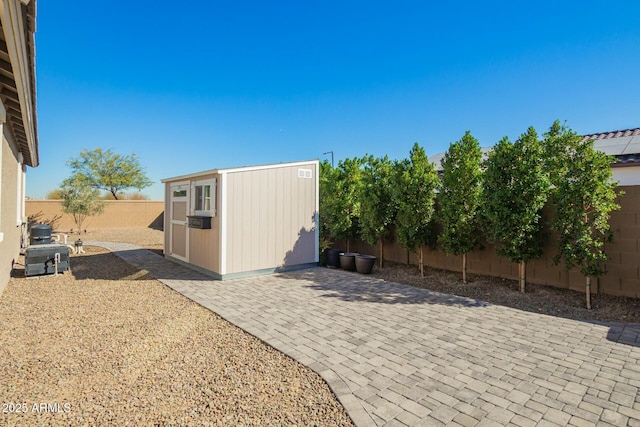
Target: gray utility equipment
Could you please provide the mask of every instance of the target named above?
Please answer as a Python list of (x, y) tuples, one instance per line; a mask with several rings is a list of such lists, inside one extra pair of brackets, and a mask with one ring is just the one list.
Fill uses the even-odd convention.
[(38, 224), (31, 227), (30, 236), (30, 244), (25, 253), (25, 276), (29, 276), (58, 273), (69, 270), (69, 250), (67, 246), (53, 241), (52, 236), (52, 230), (50, 226), (45, 224)]

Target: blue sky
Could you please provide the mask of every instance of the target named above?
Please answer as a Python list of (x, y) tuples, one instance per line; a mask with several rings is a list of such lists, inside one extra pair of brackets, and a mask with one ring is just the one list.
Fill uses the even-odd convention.
[(485, 146), (491, 146), (507, 134), (513, 141), (531, 125), (542, 133), (559, 118), (581, 134), (640, 127), (640, 32), (634, 22), (640, 14), (640, 1), (605, 1), (386, 2), (372, 1), (178, 2), (141, 0), (133, 2), (38, 2), (36, 49), (40, 167), (28, 170), (27, 197), (42, 198), (72, 173), (65, 163), (84, 149), (111, 148), (121, 155), (136, 153), (154, 185), (142, 191), (153, 199), (163, 199), (161, 179), (208, 169), (331, 157), (322, 153), (333, 150), (336, 160), (367, 154), (403, 159), (417, 140), (430, 155), (444, 151), (468, 129)]

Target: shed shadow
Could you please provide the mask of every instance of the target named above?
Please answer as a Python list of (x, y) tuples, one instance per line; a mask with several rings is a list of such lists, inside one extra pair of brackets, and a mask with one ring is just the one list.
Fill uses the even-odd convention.
[(164, 229), (164, 211), (163, 211), (149, 224), (147, 228), (150, 228), (156, 230), (163, 231)]
[(280, 274), (280, 277), (287, 279), (303, 280), (308, 282), (307, 287), (321, 292), (320, 296), (326, 298), (333, 298), (350, 302), (366, 302), (386, 304), (432, 304), (476, 308), (489, 307), (489, 303), (469, 298), (435, 292), (410, 286), (383, 280), (366, 275), (321, 267)]

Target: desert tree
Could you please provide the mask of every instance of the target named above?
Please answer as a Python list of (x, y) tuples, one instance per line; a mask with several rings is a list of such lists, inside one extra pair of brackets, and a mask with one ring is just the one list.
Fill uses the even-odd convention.
[(479, 209), (482, 195), (482, 152), (478, 141), (468, 130), (459, 141), (450, 144), (449, 148), (441, 162), (443, 175), (438, 194), (439, 209), (438, 218), (442, 228), (439, 241), (445, 253), (456, 255), (462, 255), (462, 271), (463, 283), (467, 283), (466, 276), (466, 257), (467, 253), (480, 247)]
[(545, 238), (542, 210), (547, 200), (550, 187), (549, 175), (546, 168), (543, 145), (534, 128), (530, 127), (514, 144), (505, 137), (493, 148), (486, 162), (483, 182), (482, 213), (485, 221), (484, 226), (489, 240), (497, 244), (496, 250), (497, 254), (519, 264), (519, 288), (522, 293), (526, 291), (526, 262), (541, 256)]
[(554, 258), (556, 265), (563, 259), (567, 270), (576, 266), (585, 277), (586, 307), (591, 310), (591, 278), (605, 275), (604, 264), (607, 259), (605, 251), (605, 243), (612, 241), (613, 237), (609, 224), (610, 213), (620, 207), (616, 202), (616, 190), (617, 183), (613, 181), (611, 168), (614, 158), (594, 149), (593, 141), (584, 139), (569, 128), (556, 121), (545, 136), (545, 141), (553, 155), (551, 163), (556, 165), (552, 177), (552, 183), (554, 190), (552, 198), (556, 210), (552, 228), (559, 233), (557, 240), (557, 253)]
[(92, 188), (91, 184), (80, 176), (74, 175), (63, 182), (61, 189), (61, 205), (64, 212), (71, 215), (78, 229), (81, 230), (85, 222), (88, 217), (100, 214), (104, 211), (104, 201), (99, 199), (99, 190)]
[(45, 199), (50, 200), (60, 200), (62, 197), (62, 193), (61, 189), (56, 189), (51, 191), (50, 191), (45, 195)]
[(420, 274), (424, 276), (424, 246), (429, 245), (433, 239), (433, 218), (435, 207), (435, 193), (438, 183), (438, 176), (434, 166), (428, 159), (424, 149), (416, 142), (410, 152), (410, 158), (396, 164), (395, 184), (392, 186), (398, 207), (396, 222), (396, 229), (399, 241), (405, 248), (415, 253), (418, 249)]
[(70, 159), (67, 163), (71, 168), (74, 174), (90, 184), (94, 189), (105, 190), (109, 192), (115, 200), (119, 200), (119, 192), (127, 189), (134, 188), (140, 191), (154, 183), (149, 179), (135, 154), (125, 156), (115, 153), (112, 149), (104, 150), (100, 148), (96, 148), (92, 150), (84, 150), (80, 152), (78, 157)]
[(360, 194), (360, 233), (363, 240), (372, 245), (379, 244), (379, 266), (383, 268), (384, 248), (384, 241), (391, 235), (398, 209), (393, 192), (393, 186), (396, 169), (393, 162), (386, 156), (378, 158), (370, 155), (365, 157)]

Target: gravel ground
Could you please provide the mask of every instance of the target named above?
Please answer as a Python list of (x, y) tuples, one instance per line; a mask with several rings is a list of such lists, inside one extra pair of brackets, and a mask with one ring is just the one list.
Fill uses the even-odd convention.
[[(0, 425), (131, 425), (205, 426), (210, 425), (260, 425), (349, 426), (353, 424), (324, 381), (315, 373), (205, 309), (149, 277), (101, 248), (86, 246), (86, 254), (71, 256), (72, 273), (25, 278), (20, 265), (1, 296), (0, 313), (0, 401), (3, 405)], [(134, 243), (156, 250), (161, 248), (162, 233), (152, 230), (115, 230), (82, 235), (83, 240), (107, 240)]]

